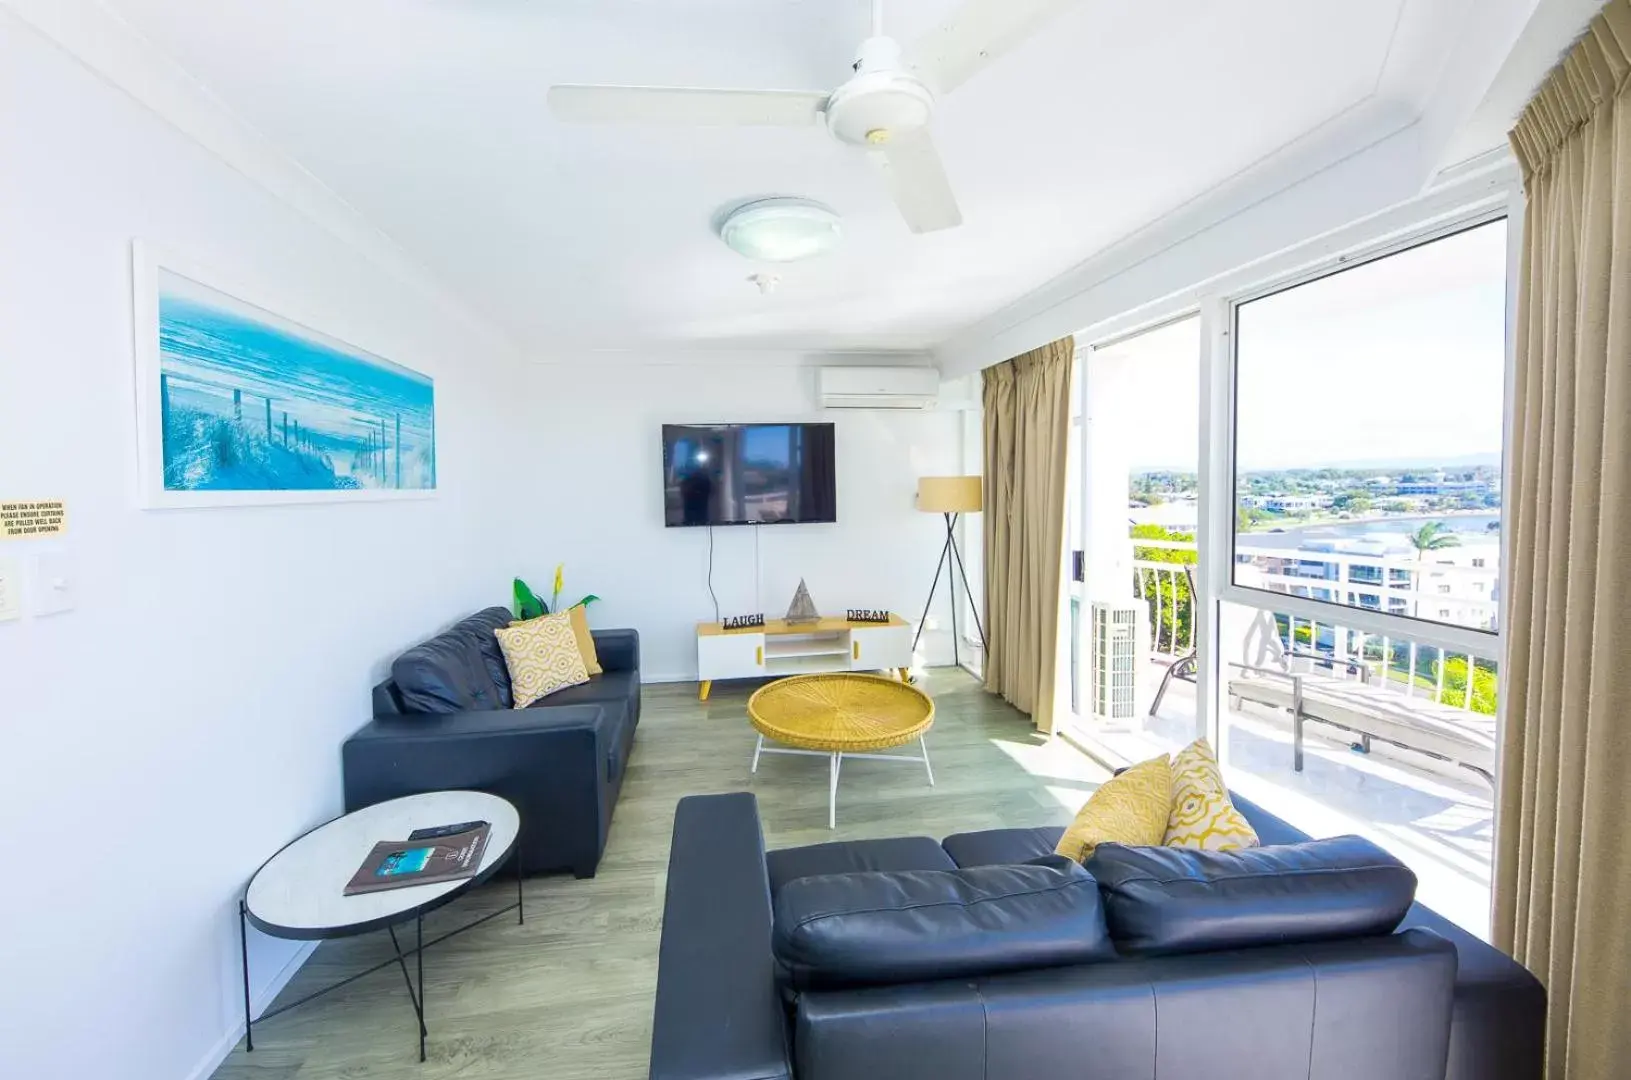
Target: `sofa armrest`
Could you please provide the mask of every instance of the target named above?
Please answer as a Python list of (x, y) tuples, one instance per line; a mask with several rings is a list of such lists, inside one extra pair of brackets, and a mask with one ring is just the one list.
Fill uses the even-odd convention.
[(610, 672), (615, 671), (639, 672), (640, 663), (639, 631), (631, 629), (592, 630), (597, 655), (603, 670)]
[(351, 735), (342, 746), (344, 804), (347, 813), (389, 799), (431, 791), (464, 789), (485, 791), (508, 799), (520, 812), (522, 862), (526, 873), (562, 868), (592, 873), (609, 816), (604, 791), (609, 784), (618, 724), (599, 703), (544, 708), (376, 718)]
[(530, 733), (585, 731), (594, 732), (602, 723), (603, 708), (597, 704), (576, 705), (519, 709), (500, 709), (458, 712), (441, 714), (420, 713), (378, 717), (352, 734), (347, 742), (426, 741), (451, 740), (484, 736), (499, 737), (523, 737)]
[(661, 937), (649, 1077), (653, 1080), (783, 1080), (792, 1076), (784, 1010), (776, 986), (771, 948), (772, 906), (756, 799), (748, 793), (683, 797), (676, 809)]

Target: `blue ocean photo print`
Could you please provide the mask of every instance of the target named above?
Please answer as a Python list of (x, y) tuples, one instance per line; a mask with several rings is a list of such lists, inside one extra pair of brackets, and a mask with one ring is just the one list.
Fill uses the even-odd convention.
[[(267, 501), (300, 501), (302, 493), (321, 499), (431, 492), (437, 486), (433, 380), (162, 267), (155, 267), (151, 278), (156, 292), (157, 371), (141, 374), (156, 394), (151, 468), (162, 464), (162, 502), (167, 505), (201, 505)], [(198, 493), (199, 498), (170, 498), (176, 493)], [(251, 493), (286, 493), (282, 498)]]

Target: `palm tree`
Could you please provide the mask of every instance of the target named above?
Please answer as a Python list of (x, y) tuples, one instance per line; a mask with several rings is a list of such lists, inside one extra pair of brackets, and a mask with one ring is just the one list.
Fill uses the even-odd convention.
[[(1419, 564), (1423, 561), (1427, 552), (1456, 546), (1460, 544), (1459, 536), (1448, 530), (1442, 522), (1427, 521), (1417, 530), (1408, 536), (1409, 543), (1417, 550)], [(1419, 617), (1422, 572), (1418, 571), (1413, 577), (1412, 586), (1413, 599), (1412, 606), (1412, 614)]]
[(1445, 527), (1444, 523), (1428, 521), (1408, 537), (1409, 542), (1417, 550), (1419, 562), (1423, 560), (1427, 552), (1456, 546), (1460, 544), (1459, 536)]

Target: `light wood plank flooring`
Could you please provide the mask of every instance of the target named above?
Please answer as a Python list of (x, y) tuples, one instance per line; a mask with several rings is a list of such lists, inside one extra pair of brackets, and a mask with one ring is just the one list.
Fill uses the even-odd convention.
[[(920, 684), (936, 699), (937, 719), (927, 741), (937, 786), (929, 787), (921, 765), (847, 760), (841, 771), (837, 830), (827, 830), (827, 765), (821, 758), (765, 755), (755, 776), (748, 773), (755, 738), (744, 711), (752, 683), (716, 683), (710, 702), (698, 703), (694, 684), (647, 686), (642, 721), (597, 878), (543, 877), (526, 882), (526, 924), (506, 915), (426, 951), (428, 1062), (419, 1064), (414, 1020), (400, 973), (393, 966), (257, 1026), (255, 1052), (238, 1047), (215, 1074), (216, 1080), (360, 1080), (366, 1078), (513, 1080), (645, 1080), (662, 903), (674, 804), (682, 795), (747, 790), (756, 792), (769, 846), (780, 847), (855, 838), (921, 834), (935, 837), (981, 828), (1066, 822), (1107, 773), (1066, 743), (1040, 739), (1026, 719), (956, 669), (935, 669)], [(287, 1001), (389, 956), (389, 941), (381, 934), (323, 944), (285, 991)], [(427, 938), (514, 899), (514, 880), (486, 886), (426, 919)]]

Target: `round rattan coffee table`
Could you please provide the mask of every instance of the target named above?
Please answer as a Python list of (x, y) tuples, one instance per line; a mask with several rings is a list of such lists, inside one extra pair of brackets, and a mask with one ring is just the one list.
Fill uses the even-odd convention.
[[(829, 829), (836, 826), (836, 794), (841, 761), (845, 757), (924, 764), (931, 787), (934, 782), (924, 736), (933, 723), (935, 710), (932, 699), (915, 687), (882, 675), (833, 673), (789, 677), (763, 686), (751, 696), (747, 707), (750, 720), (759, 733), (751, 771), (756, 773), (761, 754), (774, 753), (828, 757), (830, 762), (829, 791)], [(920, 756), (868, 752), (902, 746), (914, 741), (919, 744)], [(766, 747), (767, 738), (783, 746)]]

